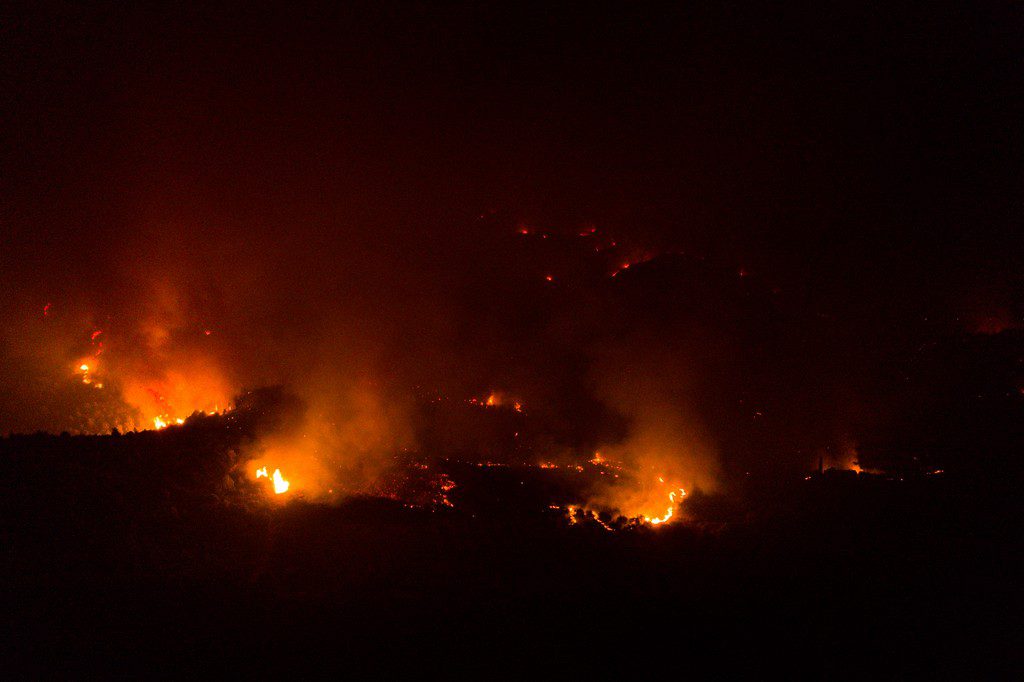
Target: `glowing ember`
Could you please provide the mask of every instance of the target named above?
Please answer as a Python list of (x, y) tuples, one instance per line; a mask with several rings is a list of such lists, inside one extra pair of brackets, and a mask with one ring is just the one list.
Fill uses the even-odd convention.
[[(596, 511), (585, 509), (575, 505), (568, 505), (565, 509), (570, 525), (576, 525), (584, 521), (592, 521), (608, 532), (614, 532), (615, 528), (602, 520)], [(551, 508), (558, 509), (558, 505), (552, 505)]]
[(505, 392), (499, 391), (493, 391), (485, 398), (478, 398), (474, 397), (467, 400), (469, 404), (481, 407), (494, 408), (510, 408), (517, 412), (524, 413), (524, 407), (521, 401), (515, 400)]
[(455, 483), (447, 474), (442, 474), (439, 479), (440, 497), (440, 503), (447, 507), (453, 508), (454, 506), (447, 494), (457, 487)]

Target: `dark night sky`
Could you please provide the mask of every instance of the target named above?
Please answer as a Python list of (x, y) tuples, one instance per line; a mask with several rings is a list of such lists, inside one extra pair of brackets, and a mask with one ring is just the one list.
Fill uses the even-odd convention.
[[(756, 377), (766, 395), (792, 384), (794, 395), (779, 399), (795, 424), (834, 422), (815, 397), (861, 381), (847, 375), (884, 364), (923, 337), (973, 328), (989, 317), (1006, 327), (1021, 324), (1022, 259), (1020, 228), (1021, 11), (1009, 3), (755, 7), (738, 4), (624, 4), (615, 8), (420, 3), (334, 7), (246, 5), (194, 9), (34, 3), (28, 8), (8, 6), (2, 15), (2, 227), (0, 287), (8, 370), (1, 386), (12, 406), (31, 370), (15, 368), (25, 323), (50, 301), (129, 327), (145, 316), (139, 281), (169, 278), (207, 319), (213, 314), (234, 346), (219, 351), (243, 382), (278, 379), (295, 357), (319, 357), (329, 340), (344, 337), (343, 367), (369, 347), (403, 367), (399, 384), (456, 382), (465, 391), (501, 380), (550, 404), (554, 395), (598, 395), (599, 403), (622, 405), (593, 387), (595, 371), (635, 343), (629, 329), (657, 329), (672, 359), (699, 360), (701, 406)], [(518, 223), (571, 233), (586, 224), (650, 254), (681, 250), (704, 257), (711, 271), (750, 271), (769, 302), (739, 323), (702, 323), (709, 310), (747, 310), (727, 286), (658, 264), (636, 277), (637, 295), (581, 285), (556, 302), (535, 291), (538, 262), (564, 273), (580, 266), (578, 255), (508, 246)], [(708, 357), (709, 338), (745, 339), (728, 359)], [(769, 308), (776, 317), (760, 351), (748, 329)], [(728, 449), (721, 410), (702, 417), (719, 449)], [(658, 301), (668, 286), (673, 301), (700, 294), (707, 304), (697, 313)], [(619, 330), (593, 347), (577, 338), (603, 326)], [(502, 350), (513, 338), (521, 349), (545, 338), (530, 358)], [(753, 371), (743, 363), (769, 347), (779, 352)], [(691, 330), (720, 324), (732, 330), (702, 337)], [(274, 370), (251, 372), (252, 357), (267, 358)], [(871, 403), (871, 388), (857, 385), (858, 403)], [(577, 351), (586, 361), (564, 362)]]
[[(661, 241), (709, 247), (844, 298), (893, 294), (890, 286), (907, 287), (909, 295), (951, 296), (948, 271), (959, 286), (983, 263), (997, 284), (1016, 268), (1019, 81), (1020, 12), (998, 6), (834, 9), (621, 7), (609, 12), (412, 4), (384, 9), (250, 8), (164, 11), (58, 5), (26, 12), (10, 10), (4, 24), (6, 225), (19, 251), (38, 252), (39, 230), (70, 246), (102, 245), (110, 233), (135, 232), (169, 212), (225, 214), (245, 223), (255, 214), (330, 222), (340, 206), (354, 223), (382, 222), (403, 231), (434, 218), (452, 221), (493, 208), (537, 220), (588, 220)], [(58, 251), (32, 261), (33, 271), (68, 273)]]

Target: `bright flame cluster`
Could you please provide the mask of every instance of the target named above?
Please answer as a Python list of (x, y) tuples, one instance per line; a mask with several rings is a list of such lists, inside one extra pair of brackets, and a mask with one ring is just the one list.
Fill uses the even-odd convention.
[(275, 469), (272, 475), (268, 475), (267, 467), (265, 466), (256, 470), (256, 479), (267, 478), (272, 482), (275, 494), (279, 495), (288, 491), (290, 487), (290, 482), (284, 479), (281, 473), (280, 469)]
[(178, 425), (184, 424), (185, 420), (182, 418), (177, 418), (172, 421), (170, 417), (166, 414), (153, 418), (154, 430), (160, 430), (167, 427), (172, 423)]

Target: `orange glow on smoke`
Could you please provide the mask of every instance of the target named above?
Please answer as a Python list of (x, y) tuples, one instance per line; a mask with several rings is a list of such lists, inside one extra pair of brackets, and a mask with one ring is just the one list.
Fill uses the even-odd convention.
[(94, 388), (99, 389), (103, 389), (103, 383), (95, 380), (95, 373), (96, 369), (95, 364), (91, 365), (87, 362), (82, 362), (77, 366), (76, 373), (80, 374), (81, 379), (81, 383), (92, 386)]
[[(50, 316), (56, 318), (46, 332), (61, 364), (66, 363), (72, 381), (97, 389), (106, 389), (104, 399), (88, 401), (88, 412), (83, 410), (69, 418), (80, 423), (73, 428), (90, 433), (105, 432), (109, 430), (162, 429), (173, 424), (183, 424), (187, 417), (196, 412), (211, 414), (230, 408), (232, 399), (242, 388), (227, 376), (224, 365), (217, 356), (218, 345), (205, 338), (212, 332), (195, 322), (188, 306), (170, 285), (154, 285), (150, 295), (151, 310), (142, 321), (114, 317), (110, 328), (99, 328), (80, 319), (94, 317), (92, 312), (73, 311), (74, 315)], [(43, 315), (54, 312), (48, 303)]]
[[(663, 516), (646, 519), (646, 520), (653, 525), (658, 525), (666, 523), (672, 519), (677, 501), (677, 491), (673, 491), (669, 493), (669, 499), (670, 505)], [(679, 488), (678, 491), (678, 499), (681, 501), (686, 495), (685, 489)]]
[[(597, 468), (607, 484), (596, 489), (587, 504), (588, 508), (606, 511), (615, 516), (623, 516), (635, 523), (658, 526), (677, 521), (683, 517), (679, 509), (688, 494), (681, 482), (688, 481), (695, 483), (698, 479), (681, 471), (674, 470), (663, 475), (643, 474), (630, 463), (609, 458), (600, 452), (595, 452), (588, 465)], [(641, 467), (650, 471), (650, 464)]]
[[(601, 514), (625, 518), (629, 525), (641, 525), (660, 526), (681, 518), (679, 506), (687, 495), (685, 488), (667, 485), (663, 476), (637, 478), (626, 464), (605, 458), (600, 452), (595, 452), (589, 464), (598, 469), (600, 474), (607, 477), (608, 486), (591, 498), (586, 506), (570, 505), (566, 506), (550, 505), (550, 509), (564, 509), (571, 526), (585, 520), (595, 522), (608, 530), (616, 530), (600, 518)], [(562, 467), (557, 464), (543, 462), (538, 466), (543, 469), (575, 469), (581, 472), (586, 469), (581, 465)]]

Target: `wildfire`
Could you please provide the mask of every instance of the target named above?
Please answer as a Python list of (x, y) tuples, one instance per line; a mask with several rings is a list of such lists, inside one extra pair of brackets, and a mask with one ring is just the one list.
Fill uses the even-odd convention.
[[(582, 521), (591, 520), (607, 531), (614, 532), (615, 528), (610, 525), (601, 519), (596, 511), (584, 509), (575, 505), (568, 505), (565, 509), (570, 525), (577, 525)], [(553, 508), (559, 508), (555, 504)]]
[[(654, 517), (649, 517), (642, 514), (631, 518), (632, 523), (655, 526), (667, 524), (675, 515), (676, 506), (686, 495), (685, 489), (679, 488), (668, 493), (669, 505), (664, 514)], [(594, 510), (575, 505), (568, 505), (563, 508), (571, 525), (576, 525), (585, 520), (593, 521), (609, 532), (616, 529), (601, 519), (598, 512)], [(553, 509), (563, 509), (558, 505), (549, 505)]]
[[(592, 506), (551, 504), (548, 508), (564, 512), (570, 525), (577, 525), (584, 522), (592, 522), (609, 531), (644, 526), (658, 526), (663, 525), (678, 517), (676, 513), (678, 506), (687, 495), (683, 488), (676, 488), (667, 491), (668, 505), (663, 514), (651, 515), (643, 511), (645, 507), (659, 507), (661, 503), (649, 499), (645, 501), (633, 500), (624, 504), (606, 499), (596, 499), (591, 501)], [(615, 466), (596, 453), (591, 463), (599, 469), (601, 474), (605, 474), (603, 466)], [(573, 468), (545, 462), (539, 465), (540, 469), (559, 468)], [(601, 516), (607, 512), (620, 519), (611, 523), (606, 522)], [(664, 485), (664, 478), (657, 477), (658, 486)], [(655, 498), (665, 494), (654, 491)]]
[(272, 478), (275, 494), (282, 494), (288, 491), (290, 484), (287, 480), (284, 479), (279, 469), (275, 469)]
[(77, 366), (76, 372), (81, 374), (81, 382), (84, 384), (93, 386), (94, 388), (101, 389), (103, 388), (103, 383), (95, 381), (93, 376), (94, 366), (84, 362)]
[[(663, 516), (651, 518), (646, 520), (653, 525), (659, 525), (667, 522), (673, 517), (677, 496), (676, 490), (669, 493), (670, 505)], [(678, 498), (681, 499), (687, 495), (684, 489), (680, 488), (678, 491)]]
[(615, 277), (622, 272), (630, 269), (631, 267), (645, 263), (653, 259), (655, 255), (649, 254), (644, 254), (633, 259), (622, 261), (611, 273), (611, 277)]
[(182, 425), (186, 422), (184, 418), (175, 418), (172, 420), (168, 415), (164, 414), (153, 418), (154, 430), (160, 430), (172, 424), (178, 425)]
[[(171, 346), (171, 340), (179, 336), (171, 333), (176, 328), (158, 316), (144, 327), (144, 340), (129, 336), (134, 343), (126, 346), (124, 336), (120, 337), (121, 344), (108, 347), (105, 341), (113, 341), (110, 330), (92, 326), (82, 331), (81, 345), (88, 348), (69, 365), (70, 376), (76, 381), (96, 389), (104, 389), (106, 384), (115, 394), (109, 402), (104, 402), (104, 410), (113, 410), (117, 400), (121, 401), (120, 414), (104, 414), (100, 431), (115, 425), (119, 430), (146, 429), (161, 430), (173, 424), (184, 424), (186, 415), (201, 412), (212, 415), (224, 409), (231, 410), (230, 398), (234, 390), (224, 377), (220, 367), (213, 357), (190, 348)], [(45, 316), (50, 313), (50, 303), (43, 310)], [(213, 333), (207, 329), (205, 335)]]
[(273, 474), (268, 475), (267, 467), (263, 466), (255, 471), (256, 479), (267, 478), (272, 482), (275, 494), (279, 495), (288, 491), (290, 487), (290, 482), (284, 478), (279, 469), (275, 469)]
[(490, 408), (499, 408), (503, 407), (510, 408), (516, 412), (523, 413), (524, 409), (522, 402), (513, 399), (508, 394), (501, 391), (493, 391), (485, 398), (480, 398), (474, 397), (467, 400), (469, 404), (481, 407)]
[(454, 506), (448, 495), (456, 487), (456, 483), (446, 474), (442, 474), (439, 479), (438, 485), (440, 489), (440, 503), (446, 507), (453, 508)]

